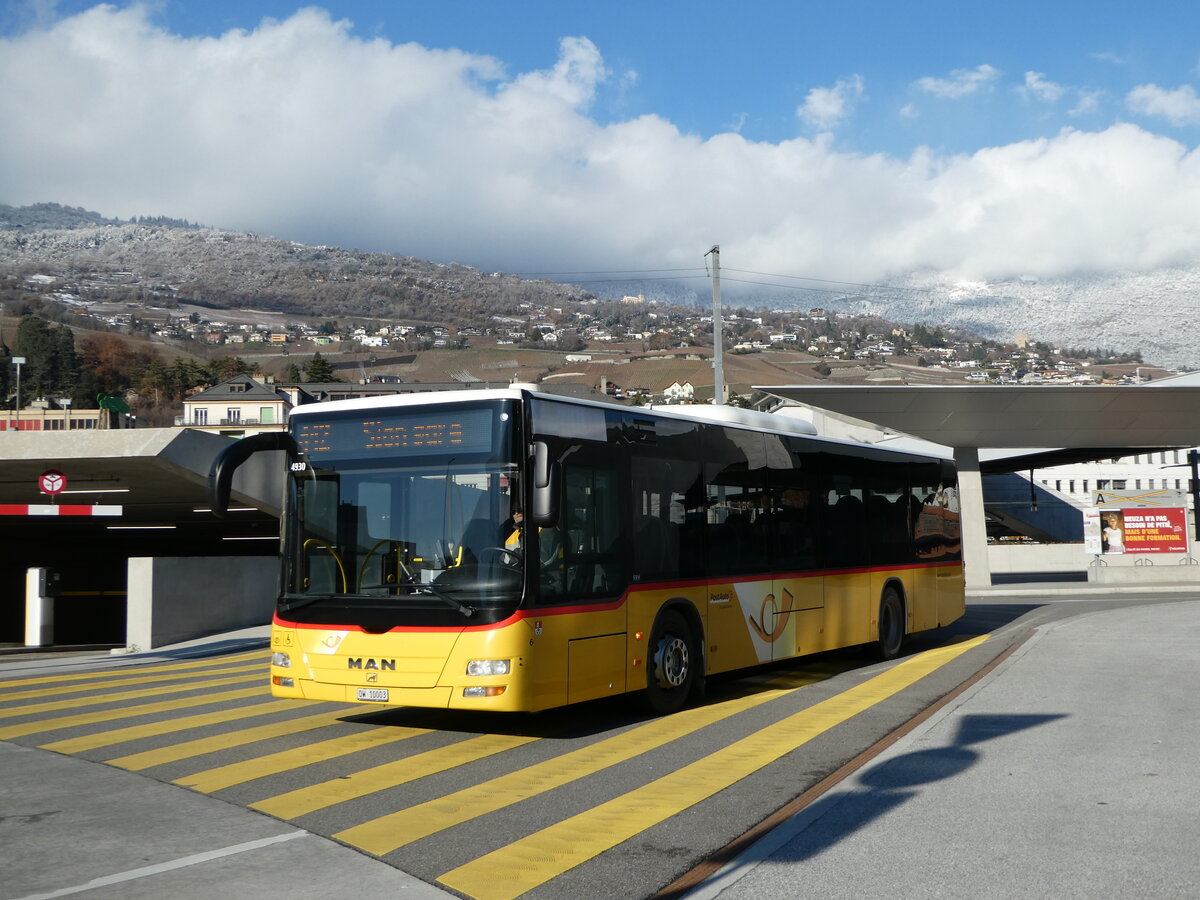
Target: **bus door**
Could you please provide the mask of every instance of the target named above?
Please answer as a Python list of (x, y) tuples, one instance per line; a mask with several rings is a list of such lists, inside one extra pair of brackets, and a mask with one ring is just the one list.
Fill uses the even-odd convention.
[(909, 598), (909, 626), (912, 631), (928, 630), (937, 626), (941, 574), (946, 568), (937, 566), (943, 555), (938, 535), (942, 532), (941, 509), (938, 499), (941, 482), (940, 465), (935, 461), (916, 463), (912, 468), (913, 475), (910, 498), (910, 506), (907, 524), (911, 542), (910, 556), (918, 565), (914, 576), (915, 588)]
[[(529, 543), (536, 548), (536, 607), (532, 618), (533, 640), (537, 642), (535, 689), (536, 698), (553, 698), (551, 705), (576, 702), (623, 693), (627, 688), (627, 607), (621, 602), (626, 578), (622, 555), (621, 502), (622, 492), (619, 459), (606, 439), (605, 411), (539, 400), (532, 404), (535, 440), (547, 442), (550, 458), (562, 466), (556, 523), (526, 530)], [(535, 565), (533, 552), (527, 554), (527, 565)]]
[(819, 491), (819, 501), (824, 515), (825, 621), (827, 644), (831, 647), (841, 647), (870, 642), (875, 638), (873, 624), (878, 597), (872, 595), (872, 582), (866, 531), (866, 484), (864, 460), (845, 457), (830, 460), (836, 467), (829, 475), (828, 484)]
[(816, 456), (803, 440), (763, 434), (765, 459), (769, 470), (769, 484), (763, 516), (764, 547), (768, 557), (768, 568), (773, 574), (770, 593), (764, 597), (758, 620), (750, 623), (751, 630), (764, 633), (773, 640), (773, 659), (781, 659), (824, 650), (825, 608), (826, 603), (824, 579), (818, 574), (822, 550), (825, 513), (820, 478), (816, 468)]
[(936, 498), (944, 541), (942, 545), (942, 561), (947, 564), (937, 568), (938, 598), (938, 624), (943, 625), (958, 619), (964, 613), (965, 591), (962, 568), (961, 525), (960, 517), (961, 512), (956, 473), (950, 462), (942, 461), (941, 466), (941, 477)]
[(761, 434), (712, 425), (705, 428), (704, 455), (704, 495), (698, 511), (705, 535), (703, 569), (708, 589), (709, 671), (727, 671), (774, 659), (775, 645), (769, 634), (775, 629), (774, 614), (768, 611), (769, 622), (762, 628), (763, 603), (773, 589), (768, 567), (762, 515), (766, 482)]

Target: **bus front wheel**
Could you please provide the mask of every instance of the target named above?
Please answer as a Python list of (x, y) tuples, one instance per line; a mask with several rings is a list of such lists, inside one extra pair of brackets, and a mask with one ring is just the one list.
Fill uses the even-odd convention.
[(878, 649), (882, 659), (889, 660), (897, 658), (900, 654), (905, 634), (904, 608), (899, 594), (895, 587), (890, 586), (885, 589), (881, 598), (878, 619)]
[(697, 677), (696, 670), (699, 660), (692, 631), (682, 616), (675, 611), (667, 611), (661, 615), (651, 634), (647, 672), (646, 700), (652, 712), (663, 715), (675, 712), (683, 707), (692, 691)]

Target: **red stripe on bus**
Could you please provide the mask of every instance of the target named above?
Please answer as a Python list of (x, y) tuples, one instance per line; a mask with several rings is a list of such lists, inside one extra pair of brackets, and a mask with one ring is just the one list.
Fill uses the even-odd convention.
[[(556, 606), (517, 610), (506, 619), (486, 625), (454, 627), (440, 626), (426, 627), (398, 626), (380, 634), (476, 631), (498, 630), (524, 620), (601, 611), (612, 611), (627, 603), (630, 594), (651, 591), (667, 591), (706, 586), (713, 584), (725, 584), (769, 581), (775, 579), (798, 579), (839, 575), (849, 575), (962, 566), (960, 561), (944, 561), (933, 563), (919, 563), (848, 569), (835, 569), (773, 575), (747, 576), (730, 576), (723, 580), (701, 579), (655, 582), (641, 582), (627, 587), (623, 594), (614, 600), (602, 603), (579, 603), (568, 606)], [(368, 633), (360, 626), (333, 623), (323, 624), (289, 622), (275, 612), (273, 622), (288, 628)]]

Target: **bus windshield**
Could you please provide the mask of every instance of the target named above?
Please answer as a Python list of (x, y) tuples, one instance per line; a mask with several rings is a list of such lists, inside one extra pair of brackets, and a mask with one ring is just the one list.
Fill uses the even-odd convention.
[[(404, 612), (438, 611), (460, 621), (515, 608), (521, 597), (524, 581), (520, 508), (521, 486), (513, 411), (508, 403), (375, 410), (369, 413), (295, 417), (294, 429), (303, 460), (292, 467), (285, 583), (280, 610), (337, 609), (338, 621), (378, 628), (414, 623)], [(361, 622), (348, 610), (370, 611)]]

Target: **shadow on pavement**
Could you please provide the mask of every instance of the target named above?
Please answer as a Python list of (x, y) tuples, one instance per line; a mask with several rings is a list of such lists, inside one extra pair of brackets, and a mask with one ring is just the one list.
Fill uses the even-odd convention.
[(772, 856), (775, 860), (786, 862), (802, 861), (815, 856), (918, 794), (920, 786), (951, 778), (967, 770), (981, 757), (971, 746), (1066, 717), (1060, 714), (1045, 715), (967, 715), (962, 721), (954, 741), (950, 746), (910, 752), (890, 759), (863, 772), (856, 781), (862, 788), (828, 794), (804, 812), (805, 829)]

